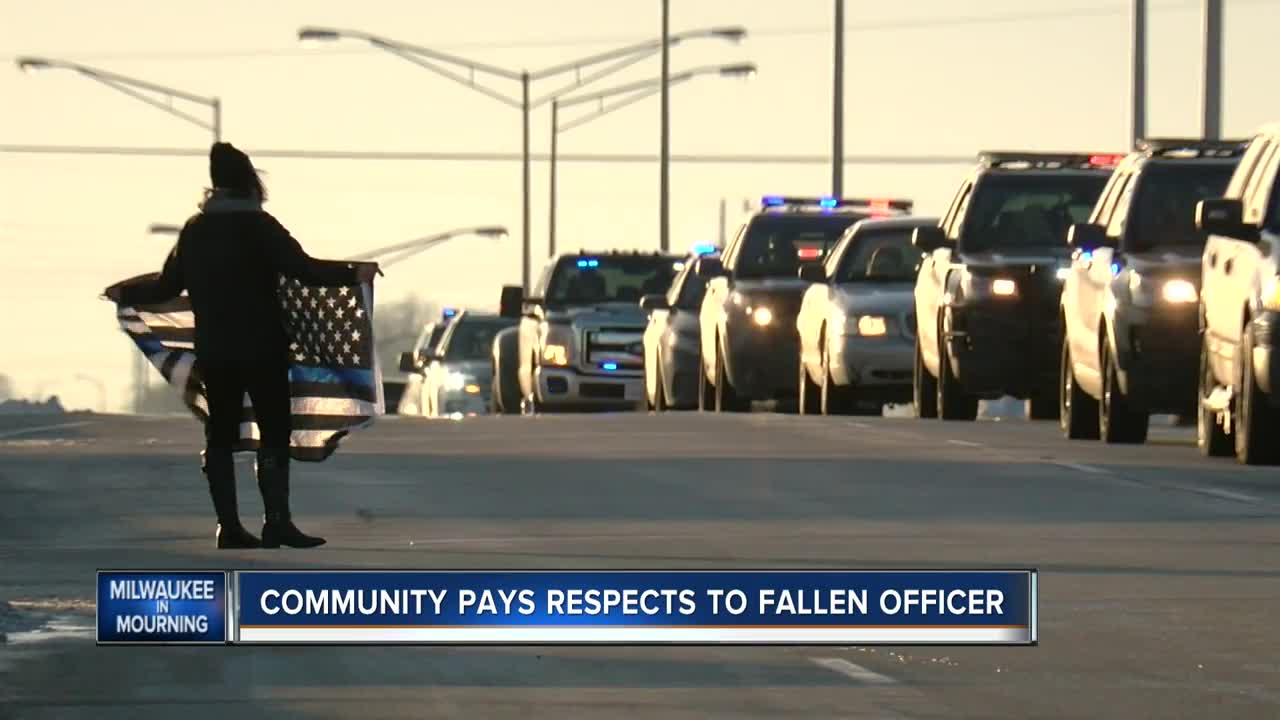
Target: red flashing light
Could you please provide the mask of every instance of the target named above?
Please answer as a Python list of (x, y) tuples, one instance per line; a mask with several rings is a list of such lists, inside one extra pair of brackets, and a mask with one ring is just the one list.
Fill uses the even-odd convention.
[(1125, 155), (1094, 155), (1089, 158), (1089, 163), (1094, 166), (1107, 167), (1118, 165), (1124, 159)]
[(889, 200), (880, 199), (876, 200), (872, 200), (869, 204), (869, 208), (874, 211), (882, 213), (888, 213), (891, 209), (891, 204)]
[(802, 247), (797, 249), (797, 257), (802, 260), (810, 260), (819, 258), (821, 255), (821, 249), (816, 247)]

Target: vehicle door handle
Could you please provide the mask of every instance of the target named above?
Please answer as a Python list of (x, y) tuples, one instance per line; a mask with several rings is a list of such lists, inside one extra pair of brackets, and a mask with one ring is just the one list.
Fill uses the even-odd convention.
[(1233, 258), (1230, 258), (1225, 261), (1223, 265), (1223, 269), (1226, 274), (1231, 274), (1233, 267)]
[(1217, 262), (1217, 253), (1210, 253), (1208, 257), (1209, 265), (1212, 268), (1216, 268)]

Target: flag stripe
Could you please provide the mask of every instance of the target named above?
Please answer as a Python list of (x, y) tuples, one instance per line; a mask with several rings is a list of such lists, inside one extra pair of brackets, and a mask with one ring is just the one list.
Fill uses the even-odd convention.
[[(366, 427), (384, 412), (381, 373), (373, 347), (371, 286), (340, 288), (305, 287), (295, 280), (280, 279), (281, 318), (289, 332), (292, 361), (289, 371), (292, 422), (291, 455), (298, 460), (319, 461), (328, 457), (350, 430)], [(116, 309), (120, 326), (168, 383), (181, 394), (183, 402), (199, 420), (206, 421), (208, 403), (194, 348), (194, 317), (186, 295), (166, 303), (134, 308), (123, 306)], [(241, 419), (241, 437), (235, 451), (257, 450), (260, 436), (250, 398), (246, 394)], [(306, 307), (296, 301), (307, 298)]]

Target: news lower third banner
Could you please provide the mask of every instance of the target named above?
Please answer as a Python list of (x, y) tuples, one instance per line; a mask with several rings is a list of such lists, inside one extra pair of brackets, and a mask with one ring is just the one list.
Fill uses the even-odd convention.
[(818, 645), (822, 644), (1029, 645), (1037, 643), (1037, 574), (1035, 570), (979, 571), (233, 571), (221, 572), (99, 571), (98, 580), (98, 643), (553, 645), (733, 644)]

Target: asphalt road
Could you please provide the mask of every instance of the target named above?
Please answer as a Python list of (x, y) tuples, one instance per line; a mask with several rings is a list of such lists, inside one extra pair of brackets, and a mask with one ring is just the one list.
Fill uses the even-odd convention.
[[(215, 551), (210, 504), (197, 466), (198, 426), (190, 419), (83, 416), (0, 419), (0, 601), (0, 631), (0, 718), (381, 718), (627, 717), (1058, 718), (1277, 718), (1280, 709), (1280, 472), (1200, 459), (1187, 429), (1159, 429), (1148, 446), (1119, 448), (1063, 441), (1052, 424), (1009, 421), (961, 424), (893, 419), (802, 418), (765, 413), (725, 416), (691, 414), (482, 418), (457, 422), (391, 418), (349, 439), (330, 462), (296, 467), (295, 512), (302, 528), (328, 536), (331, 544), (314, 551)], [(1040, 568), (1041, 645), (1033, 648), (491, 648), (95, 648), (90, 633), (94, 569), (208, 567), (547, 568), (552, 567), (797, 568), (1004, 567)], [(261, 511), (245, 464), (241, 466), (242, 511), (250, 518)]]

